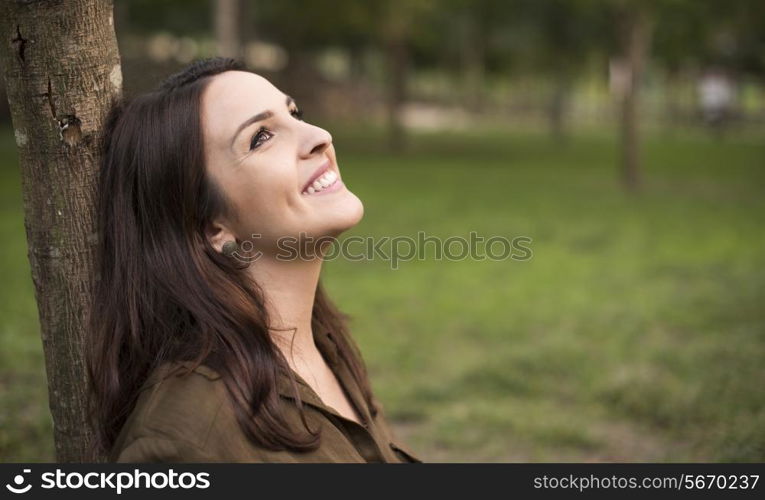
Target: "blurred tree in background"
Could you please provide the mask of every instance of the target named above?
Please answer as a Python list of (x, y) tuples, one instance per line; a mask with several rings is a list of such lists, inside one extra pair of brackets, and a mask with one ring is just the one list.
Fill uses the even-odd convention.
[[(297, 98), (317, 114), (346, 121), (356, 119), (388, 124), (390, 149), (404, 148), (406, 128), (422, 125), (449, 110), (463, 112), (473, 120), (493, 119), (510, 123), (544, 120), (555, 143), (564, 140), (567, 127), (620, 119), (623, 154), (621, 177), (629, 190), (640, 183), (638, 113), (651, 123), (661, 120), (678, 125), (691, 125), (698, 119), (694, 82), (709, 68), (721, 69), (751, 96), (763, 93), (763, 19), (761, 3), (751, 0), (723, 3), (710, 0), (552, 0), (542, 1), (520, 0), (373, 0), (368, 2), (288, 0), (279, 3), (262, 0), (119, 0), (116, 6), (118, 36), (127, 67), (126, 89), (142, 90), (171, 69), (197, 58), (224, 52), (241, 56), (254, 70), (290, 87)], [(762, 120), (761, 96), (736, 109), (736, 120)], [(638, 95), (644, 86), (650, 103), (643, 106)], [(655, 101), (658, 94), (665, 96), (664, 103)], [(142, 71), (127, 71), (135, 65)]]
[[(675, 124), (691, 124), (697, 120), (694, 83), (708, 67), (719, 67), (734, 77), (736, 84), (763, 91), (763, 7), (753, 0), (724, 3), (707, 0), (653, 0), (646, 2), (627, 0), (513, 0), (321, 1), (203, 0), (149, 2), (145, 0), (121, 0), (117, 6), (120, 41), (127, 58), (145, 66), (151, 58), (163, 68), (172, 63), (182, 64), (194, 57), (213, 55), (221, 42), (215, 36), (237, 37), (240, 54), (257, 72), (294, 88), (293, 94), (318, 114), (347, 121), (355, 119), (387, 122), (390, 149), (404, 148), (406, 128), (448, 109), (464, 111), (474, 120), (493, 118), (509, 122), (539, 118), (546, 121), (555, 142), (564, 140), (569, 119), (576, 125), (620, 118), (623, 155), (620, 175), (627, 189), (637, 189), (640, 177), (639, 114), (652, 123), (662, 118)], [(763, 106), (756, 103), (738, 112), (738, 120), (761, 120)], [(144, 71), (126, 83), (141, 89), (157, 78), (156, 72)], [(225, 12), (237, 13), (235, 28), (218, 28)], [(638, 95), (648, 82), (650, 105), (643, 106)], [(665, 103), (655, 103), (656, 92), (666, 96)], [(583, 98), (583, 88), (601, 89)], [(428, 103), (428, 113), (417, 112)]]

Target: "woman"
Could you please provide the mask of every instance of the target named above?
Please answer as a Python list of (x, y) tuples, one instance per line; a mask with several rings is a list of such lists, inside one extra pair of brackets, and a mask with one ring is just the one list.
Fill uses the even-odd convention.
[(321, 255), (328, 240), (357, 224), (363, 215), (363, 205), (341, 180), (330, 133), (303, 121), (295, 102), (260, 76), (245, 71), (236, 60), (217, 58), (197, 62), (167, 79), (158, 90), (114, 105), (106, 121), (103, 139), (98, 211), (100, 243), (94, 313), (86, 357), (92, 393), (91, 419), (98, 441), (96, 449), (117, 462), (419, 462), (393, 434), (381, 407), (372, 394), (363, 361), (345, 326), (346, 317), (334, 307), (320, 285)]

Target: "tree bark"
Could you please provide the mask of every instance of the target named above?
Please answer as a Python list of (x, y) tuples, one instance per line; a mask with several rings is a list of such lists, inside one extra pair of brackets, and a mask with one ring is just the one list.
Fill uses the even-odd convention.
[(92, 437), (85, 423), (87, 387), (81, 347), (86, 325), (91, 313), (91, 292), (95, 279), (93, 265), (96, 240), (94, 204), (98, 159), (98, 138), (107, 109), (113, 99), (121, 94), (122, 74), (113, 24), (112, 0), (25, 1), (2, 1), (0, 26), (3, 42), (0, 55), (19, 155), (28, 253), (38, 309), (48, 382), (50, 408), (53, 420), (56, 460), (62, 462), (101, 461), (90, 453)]
[(621, 107), (622, 163), (622, 179), (625, 189), (630, 192), (639, 191), (641, 180), (641, 165), (639, 135), (639, 91), (650, 43), (651, 25), (647, 13), (638, 7), (633, 7), (624, 14), (623, 22), (626, 28), (624, 32), (624, 45), (629, 77), (629, 83), (622, 98)]

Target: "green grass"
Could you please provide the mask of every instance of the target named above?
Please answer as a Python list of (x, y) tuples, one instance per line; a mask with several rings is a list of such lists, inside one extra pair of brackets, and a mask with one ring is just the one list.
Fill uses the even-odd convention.
[[(345, 182), (365, 203), (365, 219), (347, 235), (372, 236), (465, 236), (474, 231), (483, 236), (531, 236), (531, 261), (403, 261), (395, 271), (385, 261), (357, 262), (338, 260), (325, 264), (324, 281), (337, 303), (353, 317), (352, 329), (365, 355), (377, 395), (409, 444), (429, 461), (765, 461), (765, 269), (765, 140), (733, 135), (720, 143), (693, 131), (646, 138), (643, 192), (626, 196), (617, 184), (617, 147), (611, 135), (595, 131), (573, 136), (564, 145), (552, 143), (546, 135), (522, 131), (476, 130), (469, 133), (416, 135), (405, 155), (386, 154), (381, 137), (367, 132), (336, 131), (335, 141)], [(0, 292), (0, 312), (3, 316), (0, 376), (0, 458), (7, 461), (52, 459), (52, 444), (37, 316), (27, 258), (17, 170), (11, 132), (0, 135), (1, 238), (0, 259), (5, 286)]]

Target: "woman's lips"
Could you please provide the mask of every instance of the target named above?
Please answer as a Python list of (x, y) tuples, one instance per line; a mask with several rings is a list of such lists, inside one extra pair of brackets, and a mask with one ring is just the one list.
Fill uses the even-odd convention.
[(302, 188), (300, 192), (305, 192), (309, 186), (310, 186), (330, 168), (331, 164), (330, 160), (328, 158), (327, 161), (318, 168), (312, 175)]
[(335, 191), (340, 188), (343, 184), (336, 171), (332, 170), (326, 170), (321, 176), (314, 181), (314, 183), (301, 193), (306, 196), (323, 194), (329, 192)]

